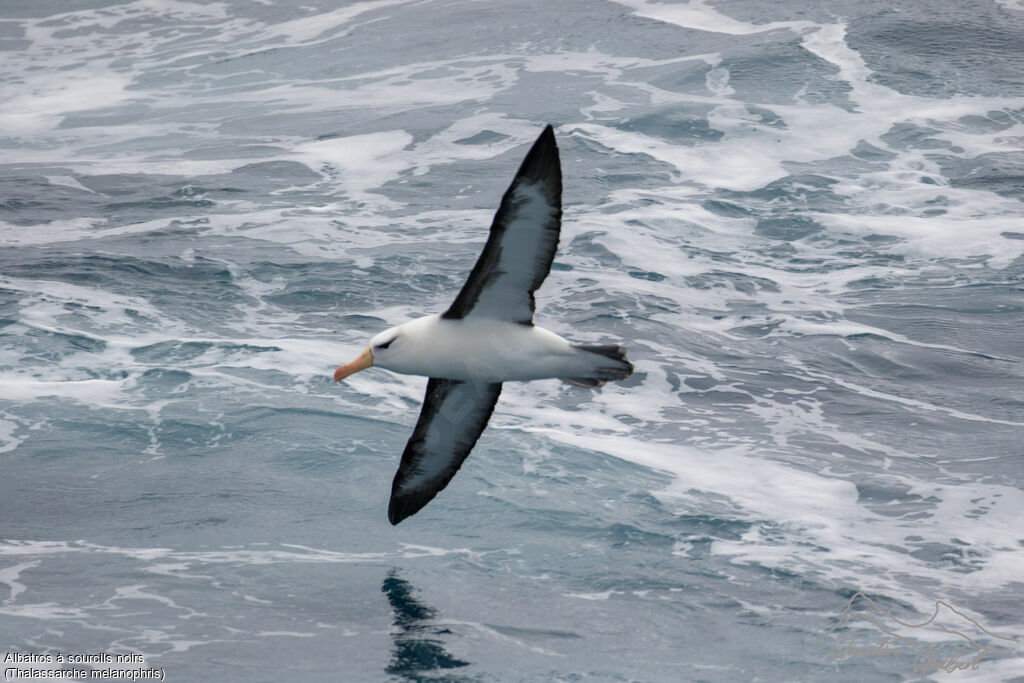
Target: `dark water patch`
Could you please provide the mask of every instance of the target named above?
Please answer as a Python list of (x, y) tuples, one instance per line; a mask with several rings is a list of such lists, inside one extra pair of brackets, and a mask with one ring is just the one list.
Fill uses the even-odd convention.
[[(1019, 301), (1011, 300), (1020, 294), (1019, 288), (984, 287), (973, 293), (957, 290), (947, 291), (945, 300), (940, 290), (934, 290), (935, 300), (929, 303), (879, 304), (847, 311), (846, 319), (893, 331), (919, 343), (939, 345), (962, 349), (966, 354), (976, 354), (980, 357), (1003, 357), (1020, 358), (1022, 349), (1011, 340), (1024, 322), (1024, 312)], [(960, 295), (960, 301), (950, 298), (951, 293)], [(989, 299), (975, 298), (988, 295)]]
[[(298, 407), (290, 405), (282, 407), (267, 405), (247, 405), (239, 408), (234, 414), (234, 425), (239, 427), (243, 426), (254, 427), (267, 420), (277, 420), (286, 421), (290, 420), (313, 421), (318, 424), (325, 425), (327, 421), (342, 419), (356, 419), (352, 416), (323, 409), (315, 409), (307, 407)], [(312, 434), (327, 433), (325, 432), (305, 429), (304, 431)], [(365, 419), (374, 424), (380, 424), (379, 421), (366, 418), (357, 418), (361, 420)]]
[(774, 241), (766, 243), (757, 251), (766, 257), (786, 264), (791, 263), (797, 251), (796, 247), (788, 242)]
[(216, 344), (217, 349), (229, 353), (241, 353), (246, 355), (270, 352), (281, 352), (282, 348), (275, 346), (268, 346), (222, 342)]
[[(227, 377), (233, 377), (262, 386), (268, 389), (272, 387), (289, 387), (295, 385), (296, 379), (292, 373), (281, 370), (256, 368), (245, 366), (235, 366), (215, 365), (212, 369)], [(330, 378), (329, 373), (325, 370), (322, 383), (326, 383)]]
[[(285, 447), (269, 460), (277, 470), (305, 476), (343, 476), (348, 467), (347, 456), (342, 454), (347, 449), (334, 447), (320, 443), (313, 445), (307, 443), (299, 447)], [(380, 490), (384, 491), (389, 483), (383, 478), (380, 482)], [(344, 443), (344, 432), (339, 431), (338, 434)], [(339, 488), (339, 497), (344, 489)]]
[(198, 258), (191, 262), (175, 257), (153, 259), (125, 254), (118, 255), (71, 251), (75, 245), (71, 244), (66, 252), (56, 249), (29, 249), (0, 253), (0, 264), (10, 276), (63, 282), (99, 289), (127, 296), (145, 298), (151, 305), (177, 319), (201, 321), (207, 327), (210, 320), (225, 322), (242, 315), (235, 307), (252, 302), (234, 282), (230, 271), (220, 262)]
[(366, 309), (372, 309), (373, 298), (359, 292), (347, 291), (338, 292), (332, 288), (316, 289), (291, 289), (283, 293), (264, 296), (263, 300), (285, 309), (293, 311), (318, 313)]
[[(350, 263), (303, 263), (286, 265), (267, 263), (255, 264), (253, 273), (261, 282), (280, 278), (286, 283), (283, 288), (262, 297), (262, 301), (291, 311), (331, 315), (330, 326), (336, 330), (339, 314), (358, 315), (368, 319), (382, 300), (394, 298), (409, 301), (428, 301), (430, 306), (446, 306), (461, 284), (462, 273), (452, 276), (446, 274), (451, 268), (451, 255), (437, 249), (435, 245), (408, 245), (407, 251), (390, 251), (375, 258), (373, 264), (365, 268), (353, 269)], [(471, 267), (476, 255), (474, 250), (466, 250), (466, 273)]]
[(970, 573), (981, 570), (985, 563), (983, 554), (973, 549), (962, 541), (954, 540), (950, 543), (919, 541), (908, 541), (906, 545), (911, 548), (909, 555), (925, 563), (936, 565), (948, 565), (953, 572)]
[(705, 405), (718, 407), (750, 405), (757, 403), (757, 399), (748, 394), (736, 391), (710, 390), (700, 392), (698, 397), (688, 397), (688, 404), (693, 405), (705, 404)]
[(919, 360), (922, 353), (916, 349), (904, 350), (901, 345), (886, 337), (873, 334), (845, 335), (841, 338), (817, 338), (819, 353), (828, 356), (836, 369), (844, 369), (860, 381), (870, 378), (887, 382), (912, 383), (927, 382), (931, 373), (920, 366)]
[(152, 174), (131, 174), (77, 175), (78, 182), (96, 194), (90, 197), (79, 191), (80, 201), (85, 201), (106, 213), (114, 223), (150, 220), (157, 215), (193, 215), (197, 212), (217, 209), (217, 200), (229, 201), (244, 193), (255, 192), (264, 194), (289, 187), (307, 185), (319, 180), (320, 176), (298, 162), (284, 161), (271, 161), (246, 164), (228, 173), (189, 177)]
[[(589, 137), (586, 132), (577, 130), (567, 140), (564, 136), (557, 141), (564, 160), (576, 156), (583, 159), (596, 158), (600, 161), (573, 169), (575, 179), (573, 183), (578, 189), (563, 199), (564, 206), (570, 206), (577, 202), (598, 206), (605, 210), (611, 207), (605, 206), (610, 188), (618, 189), (623, 186), (614, 183), (615, 179), (620, 179), (633, 189), (654, 189), (674, 182), (679, 173), (675, 166), (642, 153), (626, 154), (608, 147)], [(641, 204), (654, 204), (658, 199), (640, 199)], [(623, 210), (632, 208), (632, 203), (622, 206)]]
[(911, 149), (928, 150), (942, 150), (957, 154), (962, 153), (963, 149), (946, 140), (936, 137), (942, 133), (937, 129), (909, 122), (901, 122), (895, 124), (885, 133), (880, 136), (880, 140), (887, 144), (891, 148), (901, 150)]
[(67, 311), (78, 313), (102, 313), (104, 309), (98, 306), (76, 303), (78, 302), (66, 302), (62, 304), (62, 308)]
[[(648, 175), (641, 173), (606, 173), (597, 178), (597, 182), (609, 187), (643, 187), (650, 184), (650, 179)], [(629, 205), (623, 204), (605, 206), (599, 210), (603, 213), (617, 213), (630, 209)], [(574, 204), (578, 202), (571, 202)]]
[(618, 266), (621, 262), (621, 258), (596, 240), (606, 233), (593, 231), (582, 234), (573, 239), (571, 243), (564, 250), (565, 255), (583, 256), (598, 260), (604, 266), (611, 268)]
[[(747, 324), (737, 325), (729, 328), (730, 333), (739, 335), (750, 338), (762, 338), (767, 337), (777, 332), (782, 320), (767, 320)], [(740, 320), (745, 320), (751, 316), (740, 316)]]
[[(233, 185), (245, 188), (251, 191), (266, 191), (279, 188), (287, 185), (302, 185), (316, 182), (322, 179), (320, 175), (299, 162), (279, 160), (275, 161), (258, 162), (244, 165), (234, 170), (225, 176), (231, 179)], [(208, 176), (213, 179), (220, 176)]]
[[(87, 400), (80, 402), (55, 396), (46, 397), (18, 406), (18, 414), (41, 425), (32, 432), (31, 447), (19, 452), (30, 460), (85, 462), (102, 469), (114, 461), (121, 462), (120, 458), (135, 457), (150, 444), (149, 426), (130, 411), (96, 410), (97, 406)], [(76, 481), (83, 477), (76, 474), (70, 478)]]
[(788, 129), (788, 126), (779, 114), (770, 109), (749, 104), (746, 107), (747, 112), (754, 117), (762, 125), (782, 130)]
[(213, 346), (213, 342), (189, 342), (167, 341), (136, 348), (130, 351), (131, 355), (141, 362), (152, 363), (187, 362), (195, 359), (207, 352)]
[(36, 357), (56, 361), (65, 356), (77, 353), (100, 353), (107, 349), (106, 341), (83, 334), (68, 333), (30, 328), (24, 334), (23, 340), (30, 342), (35, 349), (33, 353)]
[(660, 282), (665, 280), (666, 276), (660, 274), (655, 272), (645, 271), (630, 271), (628, 275), (636, 279), (646, 280), (656, 282)]
[(56, 220), (80, 219), (84, 216), (92, 218), (99, 212), (102, 198), (81, 188), (53, 183), (41, 174), (76, 176), (65, 168), (32, 167), (31, 170), (14, 169), (14, 174), (0, 178), (0, 219), (12, 224), (25, 226), (46, 224)]
[(969, 159), (961, 159), (945, 156), (940, 162), (943, 172), (953, 187), (963, 187), (991, 191), (1001, 195), (1024, 201), (1024, 152), (999, 152), (980, 155)]
[(890, 517), (903, 517), (908, 515), (933, 512), (941, 501), (933, 496), (925, 497), (910, 493), (910, 487), (891, 483), (873, 482), (855, 483), (858, 495), (858, 503), (864, 505), (877, 514)]
[(224, 434), (223, 427), (189, 418), (181, 417), (179, 418), (161, 418), (153, 429), (153, 435), (162, 451), (178, 456), (208, 457), (217, 452), (215, 447)]
[[(828, 273), (856, 268), (856, 263), (825, 257), (818, 258), (810, 257), (796, 257), (786, 260), (785, 267), (787, 271), (799, 273)], [(834, 242), (826, 236), (811, 236), (810, 240), (819, 241), (826, 246)]]
[(1023, 120), (1020, 112), (1005, 110), (991, 110), (985, 115), (974, 114), (962, 116), (956, 123), (969, 130), (982, 133), (992, 133), (1001, 132), (1010, 128)]
[(674, 64), (635, 68), (630, 70), (632, 75), (642, 78), (647, 82), (667, 91), (679, 93), (698, 94), (704, 96), (708, 95), (707, 82), (707, 73), (712, 68), (708, 64), (694, 60)]
[(7, 212), (16, 212), (35, 209), (46, 205), (42, 202), (31, 200), (25, 200), (17, 198), (12, 198), (0, 203), (0, 211)]
[[(632, 540), (641, 545), (650, 543), (660, 547), (658, 520), (666, 520), (668, 512), (660, 502), (651, 499), (647, 491), (663, 489), (672, 479), (669, 475), (607, 454), (547, 443), (530, 437), (530, 447), (543, 448), (542, 455), (535, 456), (513, 445), (521, 440), (504, 431), (485, 432), (473, 455), (474, 463), (468, 463), (470, 477), (483, 478), (486, 485), (478, 495), (463, 499), (470, 508), (464, 513), (505, 520), (501, 525), (509, 524), (527, 536), (548, 533), (553, 529), (580, 542), (588, 538), (603, 538), (621, 541)], [(598, 501), (615, 501), (615, 505), (604, 505)], [(590, 491), (594, 495), (580, 496), (581, 491)], [(619, 531), (608, 531), (615, 525)], [(459, 499), (448, 496), (454, 503)]]
[(870, 80), (906, 94), (937, 98), (948, 98), (967, 95), (1001, 97), (1019, 86), (1019, 74), (1024, 72), (1024, 53), (1020, 48), (1024, 22), (1020, 12), (1007, 11), (997, 3), (973, 3), (968, 13), (958, 4), (930, 3), (907, 11), (884, 10), (859, 14), (849, 20), (847, 42), (864, 60), (873, 73)]
[(856, 158), (869, 161), (889, 161), (895, 158), (896, 154), (887, 150), (882, 149), (861, 139), (851, 152), (851, 155)]
[(745, 533), (754, 525), (750, 522), (723, 518), (706, 514), (694, 513), (683, 513), (675, 516), (671, 523), (675, 532), (681, 536), (701, 536), (714, 539), (729, 540), (740, 540)]
[(706, 210), (717, 215), (732, 218), (742, 218), (749, 217), (753, 215), (752, 211), (739, 204), (732, 202), (720, 200), (706, 200), (702, 203), (702, 207)]
[(697, 289), (711, 289), (721, 287), (730, 287), (740, 293), (752, 296), (763, 291), (776, 292), (780, 291), (776, 283), (766, 278), (748, 275), (740, 272), (713, 270), (696, 276), (686, 276), (684, 280), (688, 286)]
[(349, 314), (335, 317), (337, 329), (347, 331), (361, 331), (375, 334), (389, 326), (387, 321), (381, 318), (371, 315)]
[(717, 193), (719, 201), (724, 200), (740, 206), (765, 220), (778, 221), (792, 220), (798, 223), (812, 220), (795, 212), (819, 211), (829, 213), (846, 213), (848, 210), (846, 198), (833, 192), (831, 188), (838, 183), (837, 179), (813, 173), (796, 173), (774, 181), (757, 190), (749, 191), (721, 190)]
[(860, 150), (863, 155), (855, 154), (853, 150), (849, 153), (828, 158), (809, 161), (782, 161), (781, 166), (789, 173), (793, 175), (814, 175), (822, 177), (839, 178), (855, 178), (874, 173), (884, 173), (890, 169), (886, 159), (878, 157), (882, 155), (866, 152), (861, 145)]
[(901, 242), (903, 238), (894, 235), (876, 234), (871, 234), (863, 238), (864, 241), (872, 243), (887, 244), (891, 244)]
[(718, 385), (719, 381), (711, 376), (703, 375), (704, 376), (687, 377), (682, 381), (689, 387), (698, 391), (706, 391)]
[(141, 387), (148, 389), (150, 388), (166, 390), (178, 387), (190, 381), (192, 377), (191, 373), (185, 371), (172, 369), (156, 368), (147, 371), (143, 373), (140, 383)]
[(474, 135), (454, 141), (454, 144), (469, 145), (489, 144), (507, 139), (507, 135), (486, 129)]
[[(905, 262), (906, 258), (903, 254), (888, 253), (872, 248), (865, 249), (845, 249), (835, 252), (837, 256), (842, 257), (850, 262), (855, 263), (860, 267), (870, 266), (894, 266)], [(869, 241), (869, 244), (889, 244), (902, 241), (898, 238), (890, 239), (886, 236), (880, 236), (881, 239)]]
[(111, 203), (102, 207), (104, 211), (116, 214), (130, 212), (134, 210), (157, 211), (170, 209), (209, 208), (215, 205), (214, 201), (203, 199), (186, 199), (177, 197), (160, 196), (138, 201), (129, 202)]
[(628, 132), (636, 132), (666, 140), (675, 144), (695, 145), (707, 142), (714, 142), (724, 138), (724, 133), (710, 127), (706, 117), (711, 107), (704, 107), (703, 111), (682, 110), (678, 106), (666, 109), (659, 110), (619, 122), (615, 127)]
[(674, 536), (642, 529), (634, 525), (619, 522), (610, 525), (594, 533), (592, 537), (601, 541), (613, 549), (625, 549), (635, 546), (660, 547), (671, 547), (675, 541)]
[(848, 282), (847, 289), (847, 293), (864, 292), (868, 292), (876, 294), (903, 286), (902, 282), (895, 278), (875, 277), (868, 277)]
[[(848, 99), (852, 89), (846, 82), (838, 78), (839, 70), (835, 65), (810, 52), (788, 30), (773, 34), (769, 33), (743, 36), (746, 42), (725, 55), (718, 67), (728, 70), (730, 87), (736, 92), (735, 97), (744, 101), (788, 106), (798, 99), (813, 103), (829, 103), (849, 111), (855, 111), (856, 105)], [(778, 36), (786, 36), (784, 40), (778, 40)]]

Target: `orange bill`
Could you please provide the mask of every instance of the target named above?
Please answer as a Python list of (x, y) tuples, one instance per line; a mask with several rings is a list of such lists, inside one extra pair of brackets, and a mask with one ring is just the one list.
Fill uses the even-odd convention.
[(373, 360), (371, 350), (368, 346), (356, 359), (349, 363), (338, 367), (334, 374), (334, 379), (336, 383), (355, 373), (372, 366)]

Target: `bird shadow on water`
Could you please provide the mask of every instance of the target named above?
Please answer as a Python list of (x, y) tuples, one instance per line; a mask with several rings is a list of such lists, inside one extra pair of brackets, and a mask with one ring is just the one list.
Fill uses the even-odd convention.
[(381, 590), (387, 597), (393, 612), (393, 655), (384, 672), (407, 681), (447, 681), (453, 683), (467, 682), (476, 679), (444, 674), (445, 670), (469, 666), (470, 662), (458, 659), (446, 650), (440, 636), (452, 633), (448, 629), (431, 623), (438, 612), (413, 596), (413, 586), (400, 576), (398, 569), (391, 569), (382, 584)]

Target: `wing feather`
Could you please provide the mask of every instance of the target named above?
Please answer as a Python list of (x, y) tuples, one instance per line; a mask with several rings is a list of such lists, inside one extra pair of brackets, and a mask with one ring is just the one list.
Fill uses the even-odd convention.
[(403, 453), (399, 468), (394, 478), (388, 516), (393, 525), (416, 513), (450, 482), (472, 449), (487, 424), (501, 391), (501, 383), (487, 384), (430, 378), (419, 419)]
[(527, 155), (503, 198), (491, 226), (488, 240), (471, 273), (451, 307), (443, 314), (443, 318), (485, 317), (531, 324), (534, 310), (534, 293), (544, 280), (550, 270), (558, 244), (561, 224), (561, 173), (559, 155), (552, 126), (548, 125), (540, 135)]

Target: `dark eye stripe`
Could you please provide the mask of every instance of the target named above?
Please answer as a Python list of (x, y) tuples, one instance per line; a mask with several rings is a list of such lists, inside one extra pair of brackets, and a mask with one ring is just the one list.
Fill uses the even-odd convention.
[(377, 345), (373, 348), (380, 349), (387, 349), (391, 344), (398, 337), (395, 337), (385, 342)]

